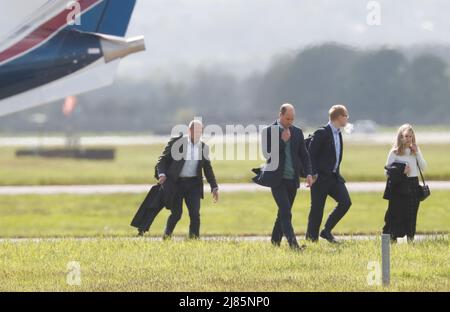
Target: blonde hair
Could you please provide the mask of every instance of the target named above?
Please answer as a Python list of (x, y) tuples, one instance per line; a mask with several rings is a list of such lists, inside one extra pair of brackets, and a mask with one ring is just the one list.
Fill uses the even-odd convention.
[(339, 105), (333, 105), (329, 111), (329, 117), (331, 121), (333, 121), (340, 117), (348, 114), (348, 112), (347, 108), (343, 105), (339, 104)]
[[(407, 147), (403, 142), (403, 133), (407, 131), (411, 133), (412, 139), (412, 143), (416, 145), (416, 140), (415, 133), (411, 124), (404, 124), (399, 128), (397, 133), (396, 140), (394, 143), (392, 150), (398, 155), (404, 155), (405, 151)], [(414, 154), (414, 153), (411, 149), (411, 153)]]

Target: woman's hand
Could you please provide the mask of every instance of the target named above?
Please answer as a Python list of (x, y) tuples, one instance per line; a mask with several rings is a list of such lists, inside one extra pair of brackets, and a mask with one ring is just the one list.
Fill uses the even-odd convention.
[(412, 152), (417, 153), (418, 151), (418, 146), (416, 144), (412, 144), (410, 148)]
[(404, 174), (409, 175), (409, 174), (411, 170), (410, 166), (407, 164), (405, 167)]

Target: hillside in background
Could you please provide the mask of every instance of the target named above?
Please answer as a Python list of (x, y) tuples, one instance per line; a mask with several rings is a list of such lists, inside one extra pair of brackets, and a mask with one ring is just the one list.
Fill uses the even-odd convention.
[(154, 77), (151, 72), (145, 79), (119, 79), (114, 86), (79, 96), (79, 105), (74, 115), (68, 119), (64, 118), (61, 111), (62, 103), (53, 103), (37, 109), (1, 118), (0, 131), (36, 131), (36, 126), (29, 121), (32, 115), (38, 112), (48, 115), (48, 122), (45, 126), (45, 131), (63, 131), (69, 126), (84, 132), (130, 131), (168, 133), (174, 124), (186, 122), (196, 116), (202, 116), (206, 123), (227, 124), (266, 123), (274, 118), (274, 114), (282, 102), (292, 102), (298, 109), (300, 122), (309, 126), (314, 126), (325, 122), (327, 109), (333, 104), (344, 103), (350, 108), (352, 120), (369, 119), (383, 125), (396, 125), (400, 123), (409, 122), (420, 125), (450, 123), (450, 85), (448, 64), (450, 48), (445, 46), (416, 46), (409, 48), (354, 49), (348, 46), (334, 43), (327, 43), (276, 57), (267, 70), (253, 73), (243, 78), (229, 71), (212, 67), (195, 69), (179, 81), (168, 78)]

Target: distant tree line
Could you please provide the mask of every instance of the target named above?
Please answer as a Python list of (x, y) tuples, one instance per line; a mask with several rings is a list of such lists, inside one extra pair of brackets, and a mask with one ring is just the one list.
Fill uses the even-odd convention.
[(211, 69), (193, 72), (190, 80), (178, 82), (155, 79), (150, 72), (148, 79), (136, 81), (131, 77), (117, 81), (114, 86), (79, 96), (79, 105), (74, 115), (68, 119), (64, 118), (61, 111), (62, 103), (54, 103), (33, 110), (2, 118), (0, 124), (0, 131), (35, 131), (37, 126), (29, 122), (30, 116), (38, 111), (47, 114), (49, 121), (45, 126), (45, 131), (63, 131), (69, 126), (83, 132), (141, 132), (168, 133), (173, 124), (184, 123), (196, 116), (202, 116), (206, 123), (227, 124), (246, 124), (250, 123), (265, 124), (273, 119), (280, 104), (290, 102), (296, 106), (300, 123), (309, 127), (325, 123), (327, 110), (333, 104), (342, 103), (348, 105), (352, 120), (369, 119), (384, 125), (395, 125), (406, 122), (422, 125), (429, 124), (450, 124), (450, 73), (447, 61), (430, 51), (423, 50), (412, 57), (407, 57), (408, 52), (400, 49), (384, 48), (373, 50), (359, 50), (333, 43), (309, 47), (295, 54), (278, 57), (265, 72), (253, 74), (243, 79), (226, 72)]

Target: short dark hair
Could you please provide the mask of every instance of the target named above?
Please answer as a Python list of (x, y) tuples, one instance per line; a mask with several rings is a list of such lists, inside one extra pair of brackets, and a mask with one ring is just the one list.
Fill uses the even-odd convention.
[(280, 108), (280, 113), (283, 115), (285, 115), (288, 109), (295, 109), (293, 105), (289, 103), (287, 103), (283, 104)]

